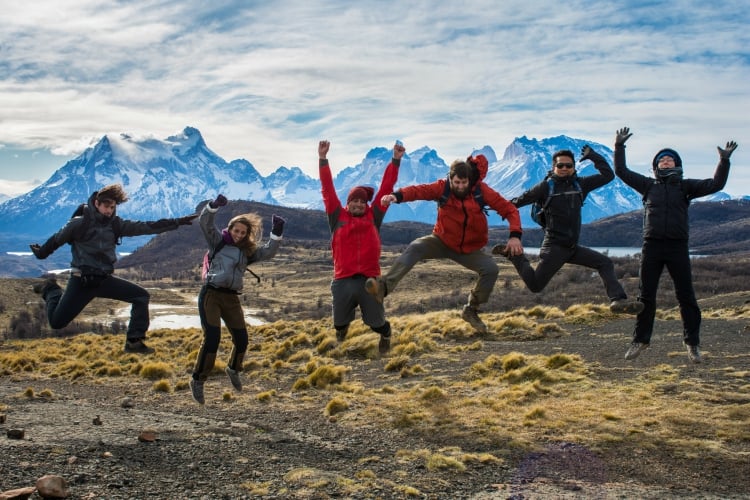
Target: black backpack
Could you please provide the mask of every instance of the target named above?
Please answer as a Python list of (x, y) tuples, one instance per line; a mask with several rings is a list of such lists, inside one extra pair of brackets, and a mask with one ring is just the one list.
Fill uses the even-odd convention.
[(553, 196), (559, 196), (573, 193), (577, 193), (581, 198), (582, 204), (585, 198), (580, 184), (577, 179), (573, 179), (573, 184), (575, 191), (570, 192), (556, 193), (554, 191), (555, 181), (550, 177), (547, 178), (548, 188), (548, 193), (546, 199), (542, 201), (537, 201), (532, 204), (530, 213), (532, 220), (542, 227), (546, 227), (546, 210)]
[[(472, 191), (472, 195), (481, 209), (485, 214), (485, 215), (489, 215), (489, 211), (486, 204), (481, 191), (481, 187), (479, 182), (476, 182)], [(451, 193), (450, 177), (447, 177), (443, 194), (441, 196), (438, 200), (438, 208), (443, 207), (447, 202)]]
[[(87, 207), (87, 203), (81, 203), (75, 210), (71, 216), (71, 219), (77, 217), (83, 217), (83, 222), (79, 227), (75, 235), (75, 238), (80, 240), (85, 234), (91, 223), (91, 215)], [(112, 222), (112, 228), (115, 235), (115, 244), (120, 245), (122, 241), (121, 218), (114, 216)]]

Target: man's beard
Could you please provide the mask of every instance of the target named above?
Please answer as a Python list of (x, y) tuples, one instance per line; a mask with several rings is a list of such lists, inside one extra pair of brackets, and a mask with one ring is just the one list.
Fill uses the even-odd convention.
[(451, 190), (454, 196), (459, 199), (463, 199), (466, 198), (470, 191), (468, 185), (467, 187), (463, 189), (459, 189), (452, 186)]

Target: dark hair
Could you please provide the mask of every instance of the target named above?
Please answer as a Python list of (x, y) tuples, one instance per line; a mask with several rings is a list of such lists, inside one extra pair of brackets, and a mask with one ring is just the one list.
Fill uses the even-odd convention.
[(462, 179), (466, 178), (473, 182), (472, 175), (472, 168), (466, 161), (462, 160), (454, 160), (450, 167), (449, 174), (449, 178), (452, 179), (457, 176), (458, 178)]
[(568, 157), (572, 159), (574, 164), (575, 164), (575, 156), (573, 152), (567, 149), (562, 149), (564, 150), (559, 150), (554, 153), (552, 157), (552, 161), (553, 167), (556, 163), (556, 159), (561, 156), (563, 156)]
[(96, 201), (102, 202), (106, 200), (113, 201), (118, 205), (127, 201), (128, 197), (123, 188), (121, 184), (111, 184), (101, 188), (96, 194)]

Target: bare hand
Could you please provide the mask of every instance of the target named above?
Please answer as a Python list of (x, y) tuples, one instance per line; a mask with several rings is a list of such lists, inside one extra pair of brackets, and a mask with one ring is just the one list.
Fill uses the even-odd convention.
[(510, 237), (506, 245), (506, 250), (509, 257), (512, 256), (522, 255), (524, 253), (523, 246), (520, 239), (516, 237)]
[(325, 140), (320, 140), (322, 141), (319, 141), (318, 151), (319, 159), (326, 159), (330, 146), (330, 142)]
[(396, 142), (393, 149), (393, 158), (396, 159), (401, 159), (405, 153), (405, 148), (401, 142), (402, 141), (396, 141)]
[(396, 197), (392, 194), (388, 194), (381, 197), (381, 204), (383, 207), (387, 207), (392, 203), (396, 202), (397, 201)]

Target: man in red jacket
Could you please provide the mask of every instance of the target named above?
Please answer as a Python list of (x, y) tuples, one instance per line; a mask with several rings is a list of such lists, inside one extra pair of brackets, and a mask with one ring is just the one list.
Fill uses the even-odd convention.
[[(448, 258), (477, 273), (479, 278), (469, 295), (468, 302), (463, 308), (461, 317), (480, 333), (486, 333), (487, 328), (478, 315), (478, 306), (487, 302), (497, 279), (499, 270), (491, 255), (481, 251), (488, 244), (488, 227), (487, 218), (477, 198), (480, 193), (485, 204), (497, 212), (509, 222), (510, 232), (507, 249), (510, 255), (523, 255), (521, 240), (522, 232), (519, 212), (513, 204), (483, 182), (488, 169), (488, 162), (483, 155), (452, 162), (449, 177), (432, 183), (405, 187), (382, 198), (381, 204), (386, 207), (391, 204), (419, 200), (440, 200), (437, 219), (432, 234), (414, 240), (394, 263), (385, 276), (368, 279), (365, 285), (369, 293), (381, 302), (388, 293), (393, 291), (400, 281), (417, 262), (428, 259)], [(449, 183), (449, 196), (445, 199), (446, 183)]]
[(379, 231), (388, 206), (381, 203), (382, 196), (392, 191), (398, 177), (398, 169), (406, 148), (398, 140), (394, 146), (392, 160), (385, 170), (380, 188), (371, 206), (369, 202), (373, 199), (374, 189), (368, 186), (358, 186), (351, 189), (347, 198), (346, 206), (342, 206), (335, 190), (327, 156), (330, 146), (330, 141), (320, 141), (318, 146), (319, 168), (323, 200), (332, 236), (331, 247), (334, 266), (334, 278), (331, 285), (333, 321), (337, 339), (341, 343), (346, 337), (350, 323), (354, 320), (356, 308), (360, 308), (363, 322), (380, 335), (379, 352), (384, 355), (390, 348), (391, 324), (386, 320), (383, 304), (367, 293), (364, 286), (366, 279), (380, 275), (381, 241)]

